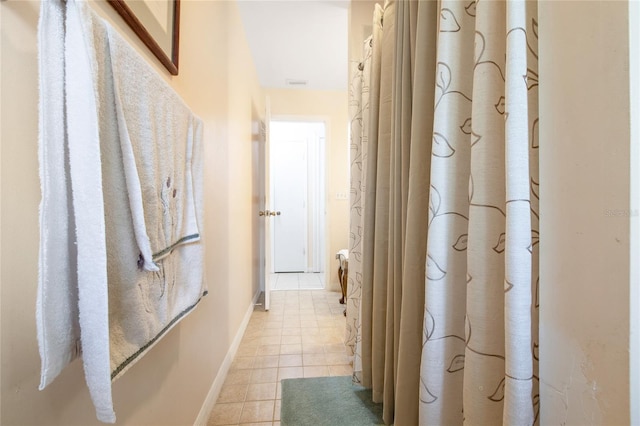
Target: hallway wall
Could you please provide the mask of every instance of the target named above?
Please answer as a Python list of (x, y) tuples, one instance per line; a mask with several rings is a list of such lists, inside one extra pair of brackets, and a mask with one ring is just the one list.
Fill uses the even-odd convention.
[[(208, 2), (181, 1), (180, 75), (171, 77), (106, 2), (92, 3), (98, 11), (112, 21), (205, 122), (205, 211), (206, 277), (209, 293), (196, 310), (170, 332), (114, 385), (114, 403), (119, 425), (179, 425), (193, 424), (258, 288), (257, 276), (247, 264), (253, 256), (252, 208), (251, 149), (252, 110), (263, 112), (263, 93), (260, 89), (235, 2)], [(0, 231), (1, 351), (0, 424), (91, 425), (97, 422), (84, 380), (81, 363), (76, 361), (47, 389), (38, 392), (40, 362), (36, 340), (35, 313), (38, 255), (38, 207), (40, 196), (37, 153), (38, 88), (36, 33), (40, 2), (9, 0), (0, 3), (1, 59)]]
[[(366, 0), (359, 0), (350, 2), (349, 17), (349, 61), (359, 62), (362, 60), (363, 44), (368, 37), (372, 35), (373, 21), (373, 17), (376, 4), (384, 5), (384, 1)], [(349, 75), (349, 81), (351, 81), (352, 75)]]
[[(334, 255), (339, 249), (348, 248), (349, 228), (349, 201), (348, 124), (347, 91), (320, 91), (292, 89), (265, 89), (266, 95), (270, 97), (272, 118), (277, 119), (311, 119), (326, 120), (327, 124), (326, 130), (327, 134), (326, 169), (327, 183), (326, 189), (327, 199), (327, 225), (329, 240), (326, 244), (328, 252), (325, 262), (326, 272), (330, 272), (328, 289), (334, 291), (340, 291), (337, 273), (338, 265)], [(335, 195), (339, 192), (347, 194), (347, 199), (337, 199)]]
[(541, 424), (592, 425), (622, 425), (630, 423), (630, 398), (629, 339), (630, 261), (637, 264), (638, 259), (630, 257), (629, 220), (638, 214), (630, 206), (630, 146), (639, 142), (630, 140), (629, 77), (629, 4), (623, 1), (544, 2), (539, 2), (540, 114), (540, 366)]

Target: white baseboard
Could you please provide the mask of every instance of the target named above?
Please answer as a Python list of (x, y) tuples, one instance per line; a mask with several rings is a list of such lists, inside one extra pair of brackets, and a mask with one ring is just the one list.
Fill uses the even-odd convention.
[(254, 306), (259, 298), (262, 290), (258, 290), (253, 299), (247, 311), (238, 331), (212, 384), (206, 398), (194, 423), (194, 426), (205, 426), (212, 410), (219, 395), (231, 365), (236, 354), (250, 319), (254, 309)]

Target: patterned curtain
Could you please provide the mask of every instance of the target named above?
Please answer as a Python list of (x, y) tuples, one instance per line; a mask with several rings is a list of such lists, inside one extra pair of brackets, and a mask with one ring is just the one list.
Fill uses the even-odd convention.
[(420, 398), (420, 419), (422, 424), (535, 424), (538, 420), (538, 311), (537, 294), (538, 272), (538, 203), (537, 10), (535, 1), (488, 2), (466, 5), (461, 2), (443, 0), (441, 6), (436, 73), (437, 87), (433, 143), (423, 344)]
[(350, 346), (355, 350), (354, 377), (373, 390), (374, 400), (384, 402), (384, 421), (398, 425), (429, 424), (538, 424), (539, 407), (538, 384), (538, 210), (537, 1), (482, 2), (442, 1), (390, 2), (375, 11), (371, 58), (367, 160), (360, 169), (359, 204), (352, 203), (359, 216), (352, 221), (353, 248), (360, 247), (356, 269), (362, 276), (351, 274), (354, 299), (348, 307)]
[(362, 215), (364, 210), (365, 194), (365, 173), (367, 162), (369, 111), (369, 87), (372, 47), (372, 36), (365, 40), (363, 48), (363, 61), (351, 63), (353, 77), (349, 88), (350, 96), (349, 100), (351, 121), (350, 164), (351, 181), (350, 186), (350, 229), (347, 310), (345, 345), (350, 356), (353, 356), (354, 374), (354, 381), (360, 384), (362, 371), (360, 329), (360, 307), (362, 283), (362, 251), (364, 220)]

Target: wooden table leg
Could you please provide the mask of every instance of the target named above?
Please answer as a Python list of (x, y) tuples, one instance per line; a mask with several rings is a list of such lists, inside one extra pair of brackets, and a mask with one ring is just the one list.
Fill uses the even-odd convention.
[(346, 301), (346, 278), (343, 270), (341, 266), (338, 269), (338, 275), (340, 283), (342, 294), (342, 296), (339, 301), (340, 304), (344, 304)]

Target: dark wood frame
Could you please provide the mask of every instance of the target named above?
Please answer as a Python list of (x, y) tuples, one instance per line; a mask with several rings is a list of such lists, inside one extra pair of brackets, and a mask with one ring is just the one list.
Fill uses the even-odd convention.
[(170, 0), (174, 5), (172, 42), (171, 57), (168, 56), (147, 30), (144, 25), (127, 5), (125, 0), (106, 0), (119, 14), (157, 58), (167, 69), (173, 75), (178, 75), (179, 40), (180, 4), (180, 0)]

